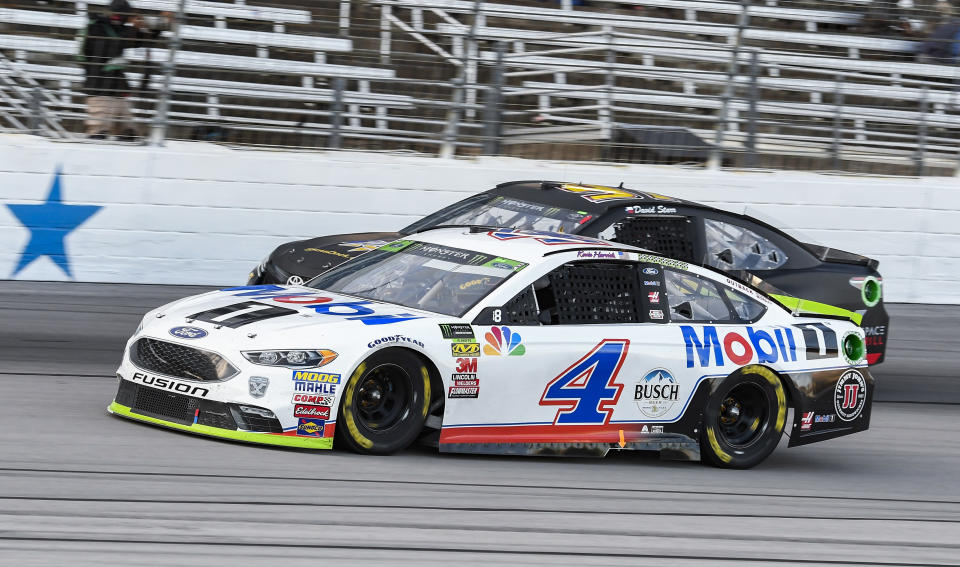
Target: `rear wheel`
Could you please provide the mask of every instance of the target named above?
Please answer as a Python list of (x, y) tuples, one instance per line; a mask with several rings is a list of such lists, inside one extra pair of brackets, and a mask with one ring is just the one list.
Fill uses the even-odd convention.
[(338, 442), (359, 453), (378, 454), (390, 454), (405, 448), (415, 440), (423, 428), (430, 402), (430, 382), (429, 371), (420, 358), (405, 349), (387, 349), (373, 354), (362, 363), (351, 376), (345, 385), (335, 434)]
[(727, 468), (750, 468), (762, 462), (776, 447), (782, 435), (786, 420), (787, 410), (786, 398), (782, 383), (776, 374), (767, 368), (760, 366), (744, 367), (726, 378), (709, 398), (704, 414), (704, 424), (700, 440), (702, 460), (715, 466)]

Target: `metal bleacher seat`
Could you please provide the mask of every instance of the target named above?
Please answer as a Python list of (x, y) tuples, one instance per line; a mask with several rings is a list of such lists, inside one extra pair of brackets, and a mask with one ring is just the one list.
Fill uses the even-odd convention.
[[(326, 52), (349, 52), (354, 48), (350, 39), (284, 33), (283, 23), (310, 23), (310, 11), (190, 0), (186, 3), (188, 16), (197, 14), (215, 17), (215, 26), (181, 25), (180, 32), (186, 46), (175, 54), (177, 69), (209, 70), (213, 77), (201, 79), (176, 76), (170, 86), (174, 102), (204, 108), (203, 115), (182, 111), (171, 113), (173, 117), (210, 117), (230, 121), (230, 117), (221, 115), (219, 109), (225, 107), (243, 111), (246, 104), (252, 112), (293, 112), (289, 109), (262, 107), (263, 99), (304, 103), (331, 103), (335, 97), (333, 89), (315, 87), (315, 78), (340, 78), (356, 81), (354, 88), (344, 88), (338, 99), (348, 107), (349, 126), (359, 128), (361, 107), (372, 107), (377, 126), (386, 128), (389, 118), (387, 109), (412, 107), (409, 97), (373, 92), (369, 81), (395, 78), (394, 69), (326, 63)], [(20, 34), (0, 33), (0, 50), (13, 52), (13, 66), (0, 72), (16, 72), (53, 85), (65, 117), (82, 117), (79, 85), (83, 78), (82, 68), (70, 65), (79, 49), (78, 39), (62, 39), (76, 36), (87, 24), (86, 4), (106, 5), (110, 0), (95, 0), (70, 2), (60, 2), (75, 5), (76, 13), (6, 8), (0, 8), (0, 21), (18, 26)], [(170, 53), (166, 48), (127, 49), (126, 57), (135, 62), (168, 60)], [(274, 31), (257, 31), (227, 28), (224, 23), (231, 18), (272, 22)], [(204, 51), (207, 45), (214, 47), (220, 43), (256, 47), (256, 55), (229, 55)], [(141, 10), (176, 10), (177, 0), (138, 0), (136, 4)], [(292, 87), (281, 81), (263, 82), (263, 78), (275, 75), (301, 77), (302, 87)], [(284, 58), (280, 52), (291, 50), (313, 52), (314, 62)], [(28, 57), (29, 52), (59, 56), (60, 62)], [(24, 35), (23, 30), (42, 29), (45, 35)], [(148, 87), (155, 90), (162, 85), (155, 76)], [(220, 80), (217, 73), (231, 79), (242, 73), (241, 80)], [(230, 105), (220, 105), (221, 98), (230, 100)], [(257, 122), (252, 118), (242, 118), (239, 122)], [(276, 54), (270, 54), (271, 48), (278, 48)], [(139, 112), (153, 112), (151, 108)]]
[[(819, 24), (854, 25), (860, 22), (863, 17), (862, 13), (833, 10), (811, 9), (759, 4), (750, 4), (747, 13), (752, 17), (797, 21), (803, 22), (807, 31), (816, 32)], [(697, 13), (732, 14), (741, 14), (742, 8), (739, 2), (708, 0), (595, 0), (595, 3), (616, 4), (621, 6), (628, 5), (641, 7), (664, 8), (683, 10), (687, 21), (698, 21)]]
[[(482, 3), (483, 27), (490, 18), (525, 20), (591, 26), (607, 26), (621, 30), (636, 30), (663, 33), (674, 33), (723, 38), (729, 41), (737, 34), (737, 26), (731, 25), (629, 15), (625, 14), (503, 4)], [(754, 26), (744, 30), (744, 38), (748, 39), (806, 46), (829, 46), (847, 48), (850, 58), (859, 58), (861, 49), (912, 54), (919, 48), (917, 42), (882, 38), (865, 38), (853, 35), (814, 33), (763, 29)], [(474, 6), (469, 0), (376, 0), (378, 4), (390, 5), (397, 8), (420, 9), (439, 9), (447, 12), (465, 14), (472, 13)], [(456, 29), (456, 23), (438, 24), (438, 31)], [(788, 13), (795, 13), (794, 9), (780, 8)], [(849, 18), (844, 17), (843, 21), (851, 22)]]

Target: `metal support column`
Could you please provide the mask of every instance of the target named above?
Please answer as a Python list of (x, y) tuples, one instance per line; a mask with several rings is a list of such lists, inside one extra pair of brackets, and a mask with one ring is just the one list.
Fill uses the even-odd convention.
[(928, 91), (928, 86), (924, 85), (922, 88), (919, 112), (920, 116), (919, 118), (917, 138), (917, 147), (914, 155), (915, 171), (915, 175), (919, 176), (923, 176), (925, 172), (925, 148), (927, 133)]
[(602, 107), (599, 113), (601, 121), (601, 139), (606, 140), (605, 159), (613, 159), (612, 146), (613, 142), (614, 110), (614, 94), (616, 79), (615, 73), (616, 61), (616, 54), (613, 48), (613, 35), (612, 28), (604, 26), (606, 44), (604, 86), (604, 95)]
[(734, 82), (738, 71), (740, 51), (743, 41), (743, 32), (749, 24), (749, 10), (752, 0), (741, 0), (741, 9), (738, 19), (737, 29), (732, 50), (726, 81), (721, 99), (721, 106), (718, 113), (714, 143), (706, 166), (711, 169), (718, 169), (722, 166), (723, 156), (722, 148), (727, 128), (730, 102), (733, 96)]
[(759, 50), (751, 50), (750, 69), (749, 98), (748, 102), (749, 106), (748, 115), (746, 149), (747, 147), (746, 166), (752, 168), (757, 166), (756, 140), (757, 126), (757, 105), (759, 94), (758, 85), (759, 61)]
[(835, 109), (833, 127), (833, 140), (831, 146), (832, 169), (835, 171), (841, 171), (841, 145), (843, 121), (843, 107), (844, 101), (843, 84), (844, 76), (837, 73), (835, 81), (834, 103)]
[(498, 41), (495, 45), (496, 60), (492, 72), (491, 83), (486, 92), (486, 102), (484, 112), (485, 133), (484, 148), (484, 155), (499, 155), (501, 150), (502, 132), (502, 92), (504, 84), (504, 58), (506, 50), (506, 42)]
[(42, 108), (42, 91), (40, 87), (34, 87), (30, 92), (28, 124), (29, 133), (32, 135), (39, 135), (41, 132), (40, 126), (41, 122)]
[(440, 157), (447, 159), (455, 157), (459, 128), (459, 123), (461, 119), (465, 94), (465, 86), (469, 55), (471, 51), (469, 46), (475, 42), (482, 0), (475, 0), (472, 12), (473, 16), (466, 40), (467, 47), (464, 51), (464, 64), (458, 68), (457, 76), (451, 81), (453, 92), (452, 102), (448, 112), (447, 121), (443, 134), (443, 141), (440, 151)]
[(167, 133), (167, 122), (169, 109), (172, 77), (175, 73), (176, 57), (182, 42), (180, 30), (184, 20), (186, 0), (179, 0), (177, 11), (174, 17), (173, 27), (168, 49), (169, 53), (168, 59), (163, 63), (163, 81), (157, 100), (155, 114), (148, 142), (152, 146), (163, 146), (165, 142)]
[(331, 114), (330, 135), (328, 139), (328, 148), (333, 149), (340, 149), (342, 146), (342, 132), (343, 119), (344, 95), (346, 79), (342, 77), (334, 77), (331, 82), (333, 89), (333, 103), (331, 109)]

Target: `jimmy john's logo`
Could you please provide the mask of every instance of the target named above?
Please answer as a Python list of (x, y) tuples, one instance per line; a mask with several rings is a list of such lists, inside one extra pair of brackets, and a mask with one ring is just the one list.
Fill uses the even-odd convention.
[(300, 382), (308, 382), (334, 384), (339, 384), (341, 376), (338, 374), (324, 373), (312, 371), (293, 371), (292, 380)]
[(480, 354), (480, 344), (475, 342), (473, 343), (455, 343), (451, 344), (451, 352), (453, 357), (478, 357)]
[(167, 390), (180, 393), (191, 396), (206, 397), (209, 393), (209, 389), (178, 381), (166, 378), (148, 375), (140, 372), (135, 372), (130, 380), (136, 382), (156, 388)]

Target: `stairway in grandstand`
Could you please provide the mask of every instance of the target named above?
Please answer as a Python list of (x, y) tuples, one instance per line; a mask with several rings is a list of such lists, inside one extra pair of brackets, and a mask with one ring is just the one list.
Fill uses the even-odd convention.
[[(462, 70), (466, 81), (458, 137), (461, 154), (478, 152), (485, 135), (486, 103), (498, 57), (503, 57), (503, 154), (585, 160), (609, 159), (611, 136), (621, 125), (682, 127), (712, 144), (742, 13), (739, 0), (627, 0), (482, 2), (476, 19), (474, 0), (403, 0), (262, 2), (260, 6), (244, 3), (189, 0), (177, 75), (172, 82), (174, 138), (226, 137), (230, 142), (319, 148), (327, 145), (335, 102), (342, 101), (344, 148), (438, 150), (456, 88), (450, 83)], [(938, 171), (952, 169), (957, 159), (956, 136), (960, 126), (958, 66), (917, 61), (923, 34), (902, 33), (912, 20), (933, 19), (932, 2), (916, 0), (913, 12), (878, 26), (873, 4), (866, 0), (817, 1), (754, 0), (742, 39), (724, 146), (737, 165), (744, 163), (746, 143), (755, 138), (760, 166), (835, 168), (883, 173), (911, 173), (919, 161)], [(0, 128), (23, 129), (1, 119), (10, 116), (24, 125), (27, 89), (13, 90), (6, 80), (33, 81), (43, 87), (43, 108), (68, 130), (77, 131), (83, 115), (82, 72), (71, 60), (88, 10), (102, 9), (108, 0), (50, 0), (46, 2), (5, 2), (0, 9), (0, 50), (11, 63), (0, 67)], [(137, 98), (138, 116), (149, 121), (160, 76), (157, 70)], [(168, 56), (165, 45), (130, 54), (135, 61), (161, 61)], [(152, 13), (173, 8), (176, 0), (132, 0), (135, 5)], [(130, 71), (132, 84), (140, 84), (143, 69)]]

